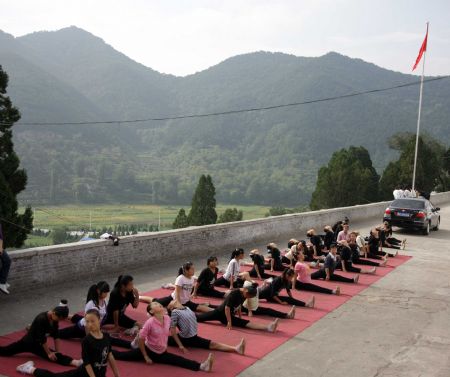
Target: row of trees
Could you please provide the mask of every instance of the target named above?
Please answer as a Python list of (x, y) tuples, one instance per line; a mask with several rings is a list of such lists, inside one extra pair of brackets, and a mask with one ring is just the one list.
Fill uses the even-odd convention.
[[(382, 200), (392, 199), (393, 190), (400, 186), (411, 186), (412, 181), (416, 136), (409, 133), (399, 133), (390, 138), (389, 147), (399, 152), (399, 158), (387, 165), (380, 177), (374, 167), (368, 151), (363, 147), (351, 147), (347, 149), (341, 149), (333, 154), (328, 164), (319, 169), (316, 188), (312, 195), (310, 206), (313, 210), (370, 203)], [(442, 191), (450, 190), (450, 148), (446, 149), (441, 143), (427, 135), (419, 136), (415, 189), (427, 192), (435, 190)]]

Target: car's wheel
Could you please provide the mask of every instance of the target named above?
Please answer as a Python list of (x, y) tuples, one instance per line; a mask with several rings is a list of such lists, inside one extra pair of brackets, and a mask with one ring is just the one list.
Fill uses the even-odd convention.
[(422, 230), (424, 231), (422, 231), (424, 235), (429, 235), (430, 231), (430, 224), (429, 220), (426, 224), (426, 227)]
[(436, 225), (433, 229), (434, 231), (438, 231), (439, 229), (440, 224), (440, 220), (439, 218)]

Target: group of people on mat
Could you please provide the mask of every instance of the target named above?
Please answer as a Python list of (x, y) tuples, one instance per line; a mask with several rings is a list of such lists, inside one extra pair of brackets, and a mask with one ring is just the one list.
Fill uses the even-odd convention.
[[(179, 270), (175, 283), (165, 287), (174, 289), (168, 296), (158, 298), (139, 295), (131, 275), (120, 275), (111, 292), (108, 282), (102, 281), (89, 287), (83, 316), (76, 314), (70, 316), (67, 301), (63, 300), (54, 308), (37, 315), (21, 339), (6, 346), (0, 346), (0, 358), (26, 352), (56, 363), (74, 368), (57, 373), (35, 367), (34, 361), (29, 361), (16, 367), (20, 373), (42, 377), (105, 377), (108, 364), (116, 377), (120, 375), (116, 360), (167, 364), (192, 370), (210, 372), (213, 366), (214, 356), (211, 352), (206, 359), (200, 362), (169, 352), (169, 347), (177, 347), (185, 354), (190, 347), (245, 355), (246, 342), (244, 338), (237, 344), (232, 345), (204, 338), (198, 334), (198, 323), (215, 321), (221, 323), (230, 330), (234, 328), (245, 328), (272, 333), (276, 332), (281, 319), (295, 319), (296, 307), (315, 308), (315, 295), (305, 302), (293, 297), (292, 291), (296, 290), (339, 295), (341, 291), (340, 287), (328, 288), (311, 282), (319, 279), (358, 284), (358, 275), (347, 277), (339, 274), (335, 271), (375, 274), (377, 266), (385, 266), (388, 258), (397, 255), (383, 251), (385, 247), (397, 249), (405, 246), (405, 241), (395, 239), (388, 224), (373, 228), (366, 239), (357, 232), (350, 231), (348, 222), (343, 221), (333, 227), (325, 226), (323, 235), (317, 235), (313, 228), (307, 232), (308, 241), (291, 239), (286, 250), (282, 253), (274, 242), (267, 245), (267, 259), (256, 249), (249, 251), (251, 263), (242, 263), (245, 254), (242, 248), (235, 249), (223, 274), (219, 277), (218, 259), (212, 256), (207, 259), (207, 265), (196, 278), (194, 264), (186, 261)], [(62, 353), (60, 339), (77, 338), (81, 340), (81, 359), (75, 359)], [(147, 303), (148, 318), (143, 324), (127, 316), (126, 310), (130, 305), (136, 309), (141, 301)], [(288, 311), (281, 311), (261, 305), (261, 300), (270, 303), (292, 306)], [(220, 305), (191, 301), (199, 296), (221, 299)], [(253, 321), (251, 317), (260, 315), (275, 317), (272, 322)], [(59, 329), (59, 321), (70, 320), (72, 325)], [(123, 329), (131, 340), (126, 340), (116, 335)], [(368, 265), (371, 269), (361, 269), (353, 264)], [(241, 268), (246, 264), (251, 267), (250, 272)], [(49, 337), (54, 339), (53, 348), (48, 342)], [(124, 349), (118, 351), (114, 346)]]

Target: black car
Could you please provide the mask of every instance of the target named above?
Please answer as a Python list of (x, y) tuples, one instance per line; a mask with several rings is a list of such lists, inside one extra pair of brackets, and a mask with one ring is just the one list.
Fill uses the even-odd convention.
[(434, 207), (429, 200), (422, 198), (405, 198), (403, 199), (397, 199), (390, 203), (389, 207), (385, 211), (383, 220), (389, 222), (393, 226), (410, 229), (421, 230), (423, 234), (428, 235), (431, 229), (438, 230), (440, 222), (439, 207)]

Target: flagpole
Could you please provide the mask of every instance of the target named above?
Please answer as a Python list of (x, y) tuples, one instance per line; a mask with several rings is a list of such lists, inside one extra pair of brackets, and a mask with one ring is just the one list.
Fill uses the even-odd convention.
[[(421, 111), (422, 105), (423, 90), (423, 86), (425, 67), (426, 53), (426, 49), (423, 53), (423, 60), (421, 80), (420, 88), (419, 101), (418, 116), (417, 123), (416, 140), (415, 147), (414, 166), (413, 171), (412, 188), (412, 192), (415, 192), (416, 169), (417, 168), (418, 146), (419, 137), (420, 129)], [(428, 32), (429, 24), (427, 21), (427, 35), (428, 37)]]

